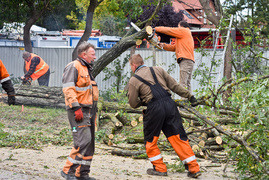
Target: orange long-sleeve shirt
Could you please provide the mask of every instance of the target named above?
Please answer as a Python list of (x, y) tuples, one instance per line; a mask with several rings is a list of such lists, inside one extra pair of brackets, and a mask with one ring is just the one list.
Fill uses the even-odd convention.
[(156, 32), (157, 32), (172, 36), (176, 38), (176, 41), (174, 45), (166, 44), (164, 45), (163, 49), (167, 50), (168, 51), (175, 51), (177, 59), (179, 58), (183, 58), (187, 59), (192, 60), (195, 62), (194, 57), (194, 41), (191, 32), (189, 28), (179, 27), (173, 28), (175, 27), (166, 27), (158, 26), (160, 27), (155, 27)]

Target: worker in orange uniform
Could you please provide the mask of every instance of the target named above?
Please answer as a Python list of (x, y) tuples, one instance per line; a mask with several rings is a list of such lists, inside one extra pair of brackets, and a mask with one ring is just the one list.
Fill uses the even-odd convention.
[(49, 82), (50, 73), (50, 69), (47, 63), (39, 56), (29, 52), (25, 51), (23, 54), (23, 58), (25, 61), (25, 67), (26, 71), (27, 71), (25, 75), (20, 78), (25, 82), (32, 80), (36, 80), (37, 79), (40, 86), (48, 86)]
[(2, 61), (0, 59), (0, 83), (2, 84), (2, 88), (7, 92), (8, 96), (8, 104), (10, 105), (14, 105), (15, 103), (15, 91), (12, 83), (11, 80), (10, 76), (4, 65)]
[(160, 27), (155, 27), (155, 31), (161, 33), (172, 36), (176, 38), (175, 43), (174, 45), (163, 43), (159, 43), (159, 47), (160, 46), (165, 50), (170, 51), (174, 51), (176, 55), (177, 61), (179, 65), (180, 69), (180, 84), (191, 92), (192, 92), (191, 87), (191, 79), (193, 70), (194, 62), (195, 64), (194, 55), (194, 42), (190, 29), (190, 27), (186, 21), (180, 21), (178, 25), (179, 26), (175, 28), (173, 27), (166, 27), (158, 26)]
[(65, 98), (66, 110), (67, 108), (69, 122), (73, 133), (73, 137), (74, 145), (63, 169), (60, 174), (66, 179), (71, 180), (75, 179), (84, 180), (91, 180), (96, 178), (89, 177), (90, 168), (95, 148), (95, 124), (97, 108), (97, 104), (99, 93), (97, 85), (94, 78), (91, 73), (93, 65), (93, 63), (96, 58), (95, 52), (95, 48), (91, 43), (84, 42), (78, 46), (78, 58), (67, 65), (64, 70), (62, 81), (63, 87), (63, 91)]
[(194, 106), (198, 105), (195, 97), (186, 89), (176, 82), (176, 80), (169, 75), (162, 67), (146, 67), (142, 58), (138, 53), (131, 56), (129, 61), (131, 68), (134, 73), (134, 76), (130, 78), (128, 85), (128, 96), (130, 107), (137, 108), (143, 105), (147, 105), (147, 109), (143, 111), (144, 141), (147, 155), (153, 165), (153, 169), (147, 169), (147, 175), (167, 176), (167, 168), (163, 161), (160, 150), (157, 145), (157, 143), (161, 130), (163, 132), (179, 157), (182, 161), (188, 171), (188, 177), (196, 178), (201, 175), (199, 166), (195, 156), (189, 144), (189, 141), (182, 124), (182, 120), (175, 102), (171, 98), (170, 90), (171, 90), (179, 95), (189, 99), (193, 107)]

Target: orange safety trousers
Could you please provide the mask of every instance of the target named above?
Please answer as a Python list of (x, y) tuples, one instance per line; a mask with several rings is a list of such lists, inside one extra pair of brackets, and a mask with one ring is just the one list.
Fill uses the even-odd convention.
[(163, 161), (160, 151), (157, 145), (157, 141), (162, 130), (166, 137), (185, 166), (185, 167), (190, 173), (195, 173), (201, 170), (198, 164), (195, 156), (191, 148), (186, 134), (182, 124), (182, 120), (178, 110), (175, 102), (171, 98), (169, 93), (161, 87), (157, 80), (154, 70), (150, 68), (156, 84), (152, 85), (139, 76), (138, 75), (134, 75), (137, 79), (150, 86), (153, 97), (149, 103), (148, 102), (147, 108), (144, 112), (143, 117), (143, 123), (144, 141), (147, 155), (153, 166), (156, 171), (163, 172), (167, 172), (167, 168)]
[[(175, 135), (168, 138), (168, 139), (173, 148), (185, 166), (187, 170), (193, 173), (200, 171), (200, 168), (198, 164), (194, 154), (189, 144), (188, 140), (184, 141), (180, 139), (179, 135)], [(156, 171), (163, 172), (167, 172), (167, 168), (163, 161), (163, 158), (161, 157), (161, 153), (157, 145), (158, 137), (154, 136), (152, 143), (148, 142), (146, 144), (146, 152), (148, 156)]]

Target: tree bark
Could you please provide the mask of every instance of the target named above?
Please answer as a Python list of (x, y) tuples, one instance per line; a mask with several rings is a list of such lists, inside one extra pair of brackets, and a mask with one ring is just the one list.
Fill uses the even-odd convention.
[[(147, 39), (148, 35), (144, 28), (140, 31), (138, 32), (132, 27), (122, 39), (116, 44), (111, 48), (95, 62), (92, 73), (95, 78), (109, 63), (110, 63), (124, 52), (131, 47), (136, 45), (136, 41), (138, 40)], [(152, 22), (152, 20), (156, 15), (157, 13), (166, 1), (162, 0), (158, 0), (158, 3), (155, 10), (151, 16), (151, 17), (144, 21), (137, 26), (148, 25)]]
[(27, 5), (29, 8), (31, 12), (30, 11), (30, 16), (28, 20), (27, 20), (23, 29), (24, 29), (24, 34), (23, 39), (24, 43), (25, 51), (32, 53), (32, 46), (30, 36), (30, 29), (34, 23), (38, 20), (48, 7), (51, 1), (52, 0), (44, 0), (43, 7), (41, 3), (36, 4), (36, 3), (31, 1), (27, 1)]
[[(231, 79), (232, 77), (232, 38), (229, 38), (227, 49), (225, 56), (224, 67), (224, 72), (223, 76), (227, 78), (225, 79)], [(227, 101), (228, 97), (230, 97), (231, 93), (231, 89), (230, 88), (225, 92), (224, 92), (223, 96), (223, 100), (226, 101)]]
[(144, 154), (146, 154), (146, 151), (145, 150), (139, 151), (122, 150), (114, 150), (116, 149), (112, 150), (111, 154), (113, 155), (122, 156), (136, 156)]

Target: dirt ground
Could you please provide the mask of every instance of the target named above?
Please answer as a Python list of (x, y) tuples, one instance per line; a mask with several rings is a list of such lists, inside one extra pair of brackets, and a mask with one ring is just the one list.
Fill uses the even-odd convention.
[[(23, 149), (1, 148), (0, 159), (0, 180), (5, 180), (9, 179), (16, 180), (43, 180), (50, 179), (57, 180), (64, 179), (60, 176), (60, 172), (71, 149), (71, 147), (63, 146), (46, 146), (43, 151), (35, 150)], [(168, 171), (168, 177), (163, 177), (151, 176), (146, 174), (146, 169), (152, 167), (150, 161), (143, 159), (133, 159), (129, 157), (124, 157), (111, 155), (111, 151), (113, 148), (102, 144), (96, 143), (96, 152), (92, 164), (90, 176), (100, 180), (131, 180), (146, 179), (150, 180), (159, 179), (169, 180), (174, 179), (189, 179), (186, 172), (181, 173)], [(201, 168), (202, 174), (198, 179), (205, 180), (211, 180), (236, 179), (236, 175), (233, 171), (232, 167), (227, 168), (226, 173), (222, 172), (226, 164), (219, 164), (213, 163), (209, 160), (199, 159), (199, 164)], [(174, 155), (163, 155), (165, 163), (174, 163), (176, 156)]]

